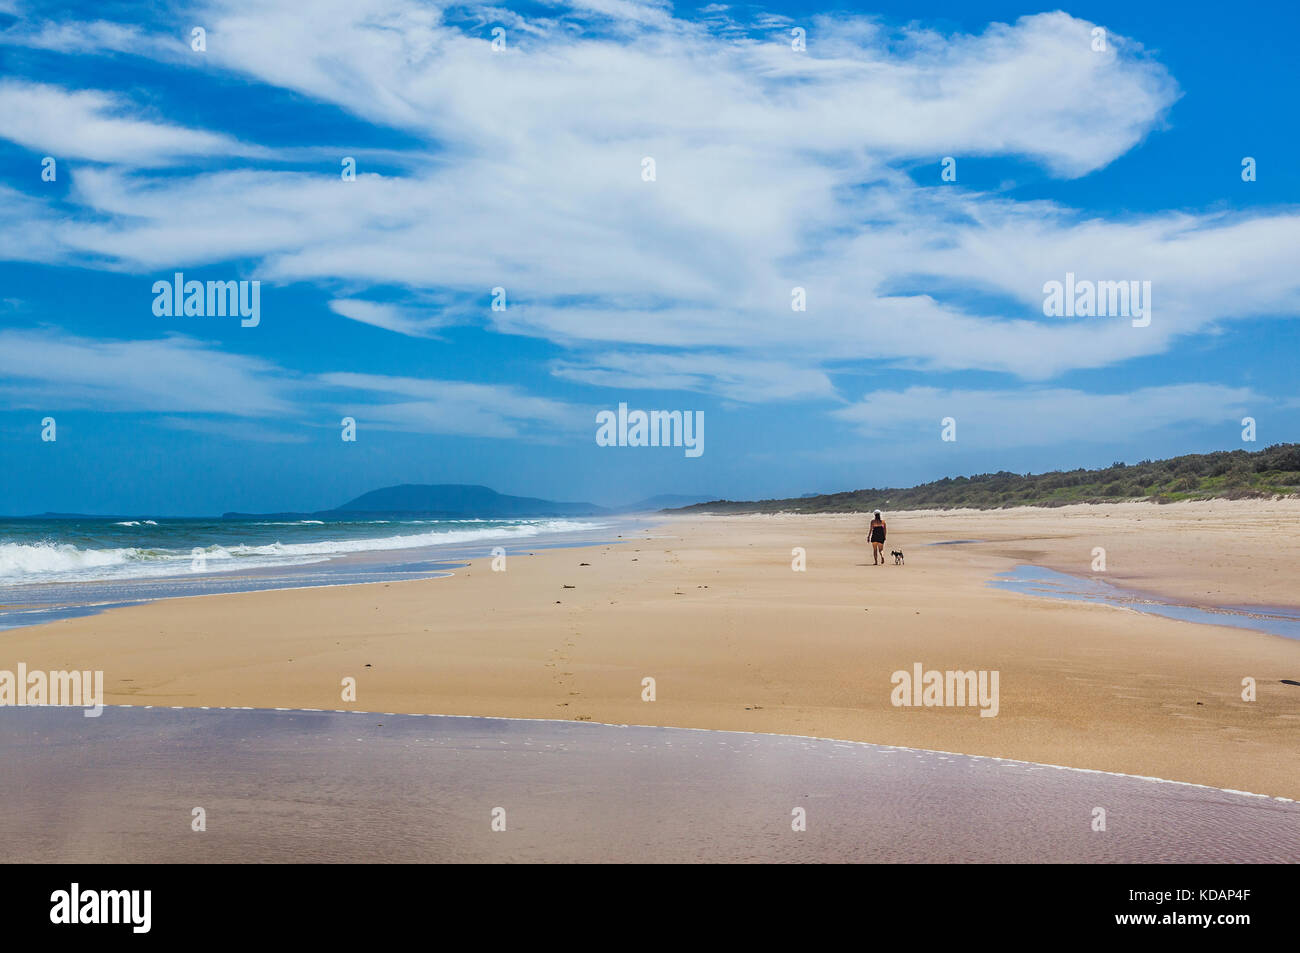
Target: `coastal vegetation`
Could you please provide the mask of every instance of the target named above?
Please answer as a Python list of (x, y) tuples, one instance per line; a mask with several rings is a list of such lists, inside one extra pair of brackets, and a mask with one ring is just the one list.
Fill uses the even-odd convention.
[(1119, 461), (1103, 469), (1081, 469), (1033, 474), (1002, 472), (946, 478), (908, 488), (865, 489), (796, 498), (753, 501), (718, 500), (685, 507), (684, 511), (731, 512), (860, 512), (886, 507), (893, 510), (966, 508), (989, 509), (1022, 506), (1057, 506), (1078, 503), (1107, 503), (1127, 501), (1173, 502), (1182, 500), (1260, 498), (1300, 495), (1300, 444), (1277, 444), (1255, 452), (1240, 450), (1184, 455), (1163, 460), (1144, 460), (1130, 465)]

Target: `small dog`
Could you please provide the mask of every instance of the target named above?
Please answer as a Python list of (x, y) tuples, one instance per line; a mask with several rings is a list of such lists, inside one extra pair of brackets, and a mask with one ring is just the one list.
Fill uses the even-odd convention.
[(904, 555), (902, 551), (895, 550), (890, 552), (893, 557), (895, 565), (900, 565), (904, 564)]

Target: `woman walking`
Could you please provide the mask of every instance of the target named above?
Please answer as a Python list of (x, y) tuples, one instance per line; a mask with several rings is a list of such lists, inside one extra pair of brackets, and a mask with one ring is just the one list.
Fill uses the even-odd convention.
[(880, 511), (875, 511), (873, 519), (870, 524), (870, 532), (869, 539), (872, 545), (873, 557), (873, 565), (881, 565), (885, 564), (883, 549), (886, 538), (886, 523), (882, 520)]

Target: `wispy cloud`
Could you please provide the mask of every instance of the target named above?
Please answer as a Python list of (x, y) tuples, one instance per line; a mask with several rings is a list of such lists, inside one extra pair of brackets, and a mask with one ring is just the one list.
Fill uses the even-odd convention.
[(450, 318), (441, 314), (430, 313), (430, 309), (417, 309), (384, 302), (376, 302), (358, 299), (336, 299), (329, 302), (330, 309), (336, 313), (359, 322), (414, 337), (434, 337), (437, 329), (450, 323)]
[[(963, 188), (918, 188), (904, 170), (949, 155), (1024, 159), (1063, 179), (1101, 170), (1160, 128), (1180, 92), (1170, 72), (1133, 40), (1111, 34), (1106, 52), (1092, 50), (1091, 22), (1054, 11), (967, 34), (888, 26), (867, 16), (808, 17), (808, 51), (792, 52), (785, 17), (750, 19), (713, 4), (709, 16), (736, 15), (725, 36), (660, 4), (607, 0), (547, 4), (544, 18), (475, 5), (455, 10), (478, 25), (457, 26), (446, 8), (402, 0), (329, 2), (304, 43), (298, 2), (220, 0), (195, 11), (211, 39), (203, 63), (212, 74), (277, 87), (411, 137), (404, 174), (377, 175), (362, 163), (356, 182), (341, 181), (336, 162), (315, 171), (258, 168), (174, 176), (150, 169), (193, 154), (252, 155), (232, 132), (192, 129), (141, 113), (119, 92), (74, 92), (13, 79), (0, 86), (0, 102), (19, 109), (19, 121), (0, 133), (26, 145), (114, 164), (72, 172), (74, 217), (42, 200), (19, 196), (2, 213), (6, 237), (0, 253), (17, 259), (143, 271), (251, 259), (260, 278), (348, 288), (328, 306), (339, 316), (412, 337), (429, 337), (448, 320), (478, 313), (493, 331), (550, 340), (566, 353), (549, 364), (556, 377), (599, 387), (689, 390), (737, 401), (838, 400), (834, 374), (867, 364), (937, 371), (979, 370), (1035, 382), (1167, 351), (1179, 339), (1243, 317), (1292, 313), (1300, 302), (1300, 277), (1293, 266), (1300, 219), (1292, 210), (1134, 215), (1121, 220), (1092, 219), (1056, 202), (1017, 202)], [(511, 436), (570, 426), (573, 407), (507, 387), (335, 373), (320, 380), (374, 397), (377, 421), (396, 429)], [(1087, 278), (1151, 280), (1155, 305), (1151, 327), (1133, 329), (1126, 320), (1044, 318), (1041, 285), (1070, 271)], [(5, 42), (80, 54), (134, 52), (171, 64), (189, 55), (180, 37), (102, 21), (10, 29)], [(879, 393), (839, 414), (932, 412), (941, 392), (921, 391), (893, 403)], [(1010, 389), (964, 395), (993, 414), (1014, 410)], [(939, 287), (996, 295), (1004, 307), (977, 312)], [(491, 287), (507, 288), (509, 309), (487, 310)], [(506, 52), (492, 52), (490, 26), (508, 27)], [(791, 311), (792, 288), (805, 289), (807, 311)], [(656, 181), (642, 180), (643, 157), (656, 160)], [(377, 289), (399, 289), (400, 303), (380, 301)]]
[(358, 393), (355, 403), (338, 403), (340, 410), (357, 418), (359, 426), (371, 426), (381, 429), (494, 438), (538, 437), (551, 433), (594, 428), (594, 409), (531, 395), (510, 386), (341, 372), (320, 375), (321, 384)]
[(828, 376), (819, 370), (775, 361), (766, 361), (734, 355), (697, 353), (679, 354), (632, 351), (610, 351), (593, 354), (581, 361), (557, 361), (552, 368), (556, 376), (597, 386), (622, 389), (673, 390), (717, 393), (726, 398), (746, 403), (835, 398), (835, 391)]
[(1259, 414), (1276, 406), (1275, 400), (1247, 389), (1200, 383), (1145, 387), (1129, 393), (1099, 394), (1064, 388), (1037, 388), (1018, 390), (954, 390), (926, 387), (872, 393), (850, 406), (834, 411), (833, 416), (851, 424), (864, 436), (932, 441), (937, 447), (941, 439), (944, 417), (956, 421), (956, 441), (964, 446), (990, 449), (1087, 443), (1121, 444), (1135, 437), (1187, 426), (1222, 427), (1226, 437), (1239, 435), (1242, 415)]
[[(985, 260), (1005, 263), (974, 276), (1025, 302), (1036, 273), (1023, 270), (1026, 246), (1013, 227), (1040, 209), (1003, 208), (979, 195), (936, 199), (915, 188), (897, 165), (950, 152), (1025, 157), (1067, 177), (1104, 167), (1157, 126), (1178, 93), (1166, 69), (1119, 36), (1103, 55), (1091, 50), (1089, 22), (1055, 12), (963, 36), (903, 27), (882, 44), (883, 26), (867, 17), (811, 18), (808, 51), (796, 54), (783, 34), (722, 38), (657, 3), (608, 2), (554, 5), (552, 19), (511, 21), (507, 50), (494, 55), (488, 28), (500, 11), (483, 6), (480, 33), (445, 23), (436, 9), (404, 0), (370, 0), (333, 4), (303, 44), (297, 3), (222, 1), (199, 11), (212, 39), (204, 60), (208, 67), (278, 86), (428, 140), (429, 154), (412, 148), (410, 174), (383, 178), (362, 167), (355, 183), (329, 175), (266, 169), (158, 178), (121, 169), (78, 170), (73, 197), (88, 213), (81, 221), (25, 212), (14, 217), (51, 235), (29, 254), (37, 260), (75, 261), (90, 255), (122, 270), (259, 258), (262, 278), (347, 283), (359, 293), (330, 306), (343, 316), (407, 335), (427, 335), (437, 324), (413, 311), (369, 300), (367, 285), (399, 286), (412, 297), (485, 301), (490, 287), (507, 287), (513, 306), (487, 315), (498, 331), (544, 337), (578, 353), (560, 372), (589, 381), (655, 379), (742, 400), (763, 393), (751, 383), (780, 370), (787, 379), (766, 392), (794, 397), (830, 395), (826, 372), (836, 361), (884, 358), (904, 365), (984, 368), (1026, 375), (1117, 360), (1167, 347), (1173, 328), (1120, 338), (1103, 330), (974, 316), (924, 295), (894, 296), (889, 284), (927, 258), (961, 276)], [(192, 146), (189, 130), (148, 126), (107, 133), (96, 151), (149, 165)], [(1036, 229), (1036, 257), (1055, 247), (1063, 264), (1082, 271), (1090, 261), (1067, 253), (1076, 224), (1064, 209)], [(994, 216), (1006, 226), (984, 230), (982, 254), (952, 265), (937, 249), (968, 241), (953, 216)], [(609, 346), (675, 348), (688, 353), (646, 375), (607, 354)], [(107, 102), (54, 97), (55, 110), (75, 114), (69, 128), (106, 121)], [(1216, 294), (1187, 294), (1203, 303), (1180, 328), (1192, 331), (1221, 316), (1214, 308), (1237, 284), (1222, 277)], [(79, 34), (82, 45), (118, 50), (128, 34), (99, 23)], [(1199, 274), (1155, 243), (1141, 269), (1159, 255), (1172, 281)], [(1282, 237), (1296, 234), (1295, 220), (1278, 217), (1261, 225)], [(808, 313), (790, 313), (793, 286), (808, 288)], [(145, 55), (172, 58), (171, 40), (140, 46)], [(645, 155), (657, 161), (656, 182), (640, 178)], [(687, 355), (703, 350), (728, 353), (705, 363)], [(215, 133), (218, 149), (237, 149), (236, 139)], [(574, 32), (573, 18), (603, 25)], [(54, 43), (47, 29), (27, 42)]]
[(168, 165), (181, 157), (218, 156), (267, 157), (269, 151), (241, 143), (225, 135), (144, 119), (123, 97), (95, 90), (69, 91), (53, 85), (12, 80), (0, 81), (0, 114), (5, 117), (0, 136), (59, 159), (78, 158), (143, 167)]
[(132, 411), (213, 413), (235, 417), (289, 416), (294, 413), (285, 372), (264, 360), (226, 353), (202, 342), (179, 336), (153, 340), (112, 340), (80, 338), (50, 329), (0, 331), (0, 390), (10, 406), (48, 410), (84, 408), (113, 412)]
[[(128, 53), (164, 59), (179, 58), (187, 48), (179, 33), (172, 35), (145, 29), (138, 25), (101, 20), (92, 21), (74, 20), (55, 22), (36, 16), (19, 20), (0, 33), (0, 45), (9, 45), (67, 53)], [(16, 0), (12, 0), (8, 7), (9, 12), (23, 13)]]

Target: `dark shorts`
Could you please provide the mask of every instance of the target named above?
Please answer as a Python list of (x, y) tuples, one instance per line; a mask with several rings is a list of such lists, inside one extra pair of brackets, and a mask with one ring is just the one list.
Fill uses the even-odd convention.
[(885, 541), (885, 533), (883, 529), (872, 529), (870, 536), (870, 542), (883, 544)]

